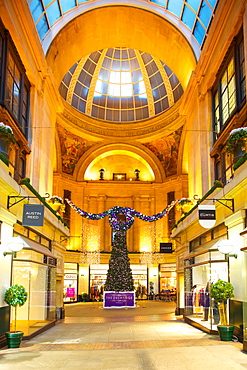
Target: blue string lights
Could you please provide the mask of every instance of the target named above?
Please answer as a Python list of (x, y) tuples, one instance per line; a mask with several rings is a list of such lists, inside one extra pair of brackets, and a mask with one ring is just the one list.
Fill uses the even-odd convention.
[[(151, 216), (145, 215), (129, 207), (125, 207), (115, 206), (107, 211), (98, 214), (90, 213), (86, 212), (82, 210), (74, 204), (68, 199), (66, 199), (69, 205), (79, 214), (83, 217), (92, 220), (99, 220), (105, 217), (109, 216), (109, 222), (113, 230), (120, 231), (125, 231), (129, 229), (132, 225), (134, 221), (134, 216), (144, 221), (149, 222), (153, 222), (165, 217), (177, 202), (177, 200), (172, 202), (171, 204), (166, 207), (163, 211)], [(118, 218), (119, 213), (125, 215), (125, 221)]]

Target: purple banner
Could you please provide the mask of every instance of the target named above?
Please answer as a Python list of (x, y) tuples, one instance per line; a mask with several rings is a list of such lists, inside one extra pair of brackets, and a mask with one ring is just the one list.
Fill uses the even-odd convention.
[(104, 292), (104, 308), (134, 308), (135, 306), (135, 292)]

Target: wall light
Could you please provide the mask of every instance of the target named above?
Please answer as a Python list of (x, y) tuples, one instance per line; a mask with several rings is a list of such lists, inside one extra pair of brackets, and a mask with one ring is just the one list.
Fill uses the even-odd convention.
[(234, 247), (233, 243), (229, 240), (227, 239), (223, 239), (225, 240), (222, 240), (217, 243), (217, 247), (220, 253), (227, 255), (229, 256), (227, 257), (232, 257), (237, 258), (237, 254), (229, 254), (233, 251)]
[(13, 237), (9, 239), (6, 244), (7, 247), (10, 252), (3, 252), (4, 257), (5, 256), (8, 255), (12, 255), (15, 259), (16, 257), (16, 253), (23, 249), (23, 248), (25, 245), (25, 241), (19, 236), (15, 237)]

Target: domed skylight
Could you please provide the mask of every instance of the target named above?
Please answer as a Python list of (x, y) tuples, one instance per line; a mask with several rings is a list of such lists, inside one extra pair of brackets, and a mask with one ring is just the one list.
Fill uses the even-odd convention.
[(168, 109), (180, 98), (183, 93), (182, 86), (174, 73), (161, 61), (144, 52), (132, 49), (131, 48), (111, 48), (97, 51), (82, 59), (72, 66), (63, 79), (60, 85), (60, 94), (68, 103), (81, 112), (96, 118), (109, 121), (120, 122), (124, 122), (135, 121), (150, 118)]

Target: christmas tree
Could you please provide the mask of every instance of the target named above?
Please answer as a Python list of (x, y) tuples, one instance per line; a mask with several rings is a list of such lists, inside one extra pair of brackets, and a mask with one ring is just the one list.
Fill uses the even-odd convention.
[(134, 289), (133, 279), (132, 275), (132, 271), (130, 267), (130, 260), (128, 254), (126, 243), (126, 231), (120, 230), (115, 232), (113, 243), (113, 247), (108, 269), (106, 282), (104, 287), (105, 291), (113, 291), (117, 292), (122, 291), (133, 291)]

